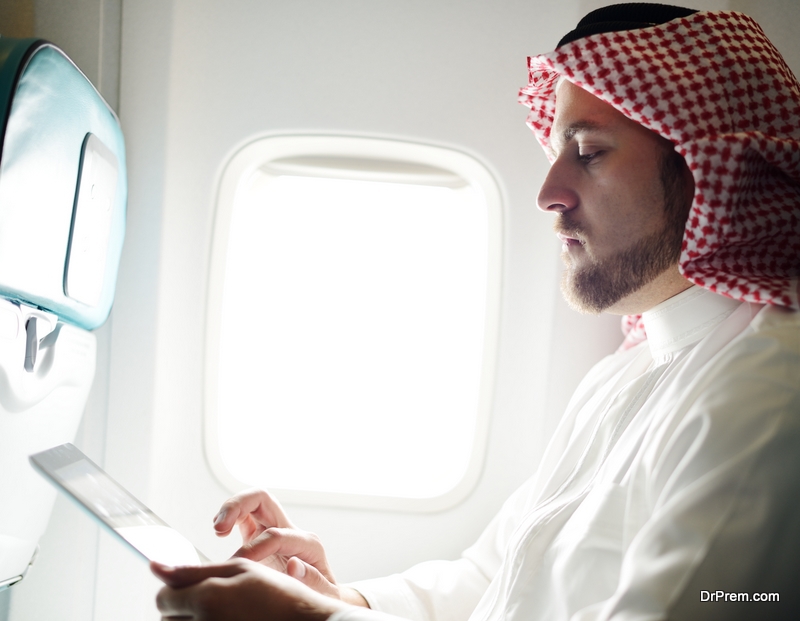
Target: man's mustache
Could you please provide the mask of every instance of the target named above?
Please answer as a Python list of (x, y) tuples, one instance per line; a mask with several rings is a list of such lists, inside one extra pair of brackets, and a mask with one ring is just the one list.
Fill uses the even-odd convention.
[(567, 214), (559, 214), (554, 222), (553, 227), (555, 233), (578, 240), (585, 244), (588, 231), (585, 227), (575, 222)]

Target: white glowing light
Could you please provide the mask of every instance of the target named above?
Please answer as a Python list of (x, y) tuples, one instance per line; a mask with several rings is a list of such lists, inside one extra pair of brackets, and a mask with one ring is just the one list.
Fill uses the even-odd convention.
[(487, 207), (479, 192), (469, 186), (455, 188), (310, 177), (267, 176), (234, 202), (228, 241), (221, 318), (216, 408), (220, 457), (237, 480), (262, 487), (427, 499), (447, 492), (461, 480), (472, 456), (481, 379), (487, 284)]

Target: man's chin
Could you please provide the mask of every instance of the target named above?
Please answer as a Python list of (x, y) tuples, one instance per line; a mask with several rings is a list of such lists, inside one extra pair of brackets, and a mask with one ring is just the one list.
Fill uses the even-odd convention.
[(576, 268), (569, 265), (563, 273), (561, 283), (562, 294), (570, 307), (583, 314), (595, 315), (606, 313), (623, 315), (629, 313), (628, 300), (637, 296), (639, 292), (659, 275), (646, 270), (640, 271), (619, 269), (619, 266), (604, 266), (594, 264), (587, 267)]
[(562, 293), (569, 306), (580, 313), (594, 315), (605, 313), (620, 315), (640, 314), (656, 304), (689, 287), (691, 283), (681, 276), (676, 263), (658, 272), (652, 264), (649, 269), (635, 270), (617, 270), (603, 269), (598, 266), (578, 270), (567, 268), (562, 275), (561, 286)]
[(564, 298), (568, 305), (574, 310), (583, 314), (598, 315), (619, 300), (606, 300), (601, 291), (597, 291), (598, 285), (582, 282), (575, 278), (574, 270), (567, 269), (563, 274), (561, 282), (561, 290)]

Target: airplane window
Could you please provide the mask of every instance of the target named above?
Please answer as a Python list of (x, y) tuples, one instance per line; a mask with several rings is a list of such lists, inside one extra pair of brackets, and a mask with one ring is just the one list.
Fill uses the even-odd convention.
[[(459, 501), (474, 484), (481, 467), (490, 396), (499, 283), (499, 195), (489, 175), (470, 157), (467, 174), (449, 161), (430, 165), (441, 149), (417, 145), (426, 157), (419, 161), (391, 158), (391, 142), (342, 138), (350, 152), (336, 155), (331, 138), (321, 140), (328, 153), (270, 154), (251, 148), (263, 160), (228, 167), (223, 174), (212, 251), (207, 358), (206, 443), (212, 469), (231, 490), (253, 485), (270, 489), (285, 501), (431, 510)], [(457, 163), (468, 157), (451, 151)]]

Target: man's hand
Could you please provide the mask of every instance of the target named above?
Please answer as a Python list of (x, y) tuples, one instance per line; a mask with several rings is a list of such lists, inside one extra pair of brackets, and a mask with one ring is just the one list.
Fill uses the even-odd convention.
[(244, 544), (232, 556), (252, 560), (289, 575), (322, 594), (356, 605), (368, 607), (367, 603), (357, 591), (337, 584), (326, 557), (325, 551), (319, 539), (315, 534), (299, 529), (292, 524), (277, 500), (265, 491), (252, 489), (233, 496), (223, 504), (214, 520), (214, 528), (218, 536), (227, 536), (238, 524)]
[(347, 606), (343, 603), (321, 595), (297, 581), (264, 566), (244, 559), (233, 559), (224, 563), (201, 566), (169, 567), (152, 562), (151, 571), (167, 585), (158, 592), (156, 602), (163, 619), (178, 619), (200, 621), (279, 621), (283, 620), (320, 621), (328, 619), (333, 613)]

